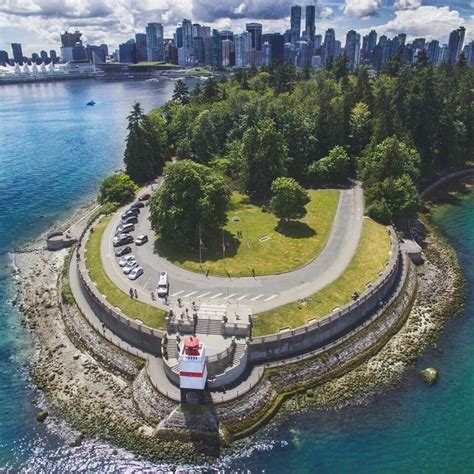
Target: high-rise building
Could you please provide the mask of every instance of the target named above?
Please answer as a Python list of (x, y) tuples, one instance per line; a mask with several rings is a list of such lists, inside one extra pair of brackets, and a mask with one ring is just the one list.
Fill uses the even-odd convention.
[(119, 62), (127, 64), (133, 64), (137, 62), (136, 55), (136, 44), (134, 39), (130, 39), (125, 43), (119, 44)]
[(335, 42), (336, 42), (334, 29), (331, 28), (326, 30), (325, 34), (324, 43), (323, 60), (324, 64), (328, 64), (328, 61), (335, 58)]
[(465, 27), (460, 27), (456, 30), (452, 31), (449, 37), (448, 50), (448, 61), (453, 64), (458, 61), (463, 46), (465, 34)]
[(205, 63), (205, 59), (204, 42), (204, 38), (203, 38), (199, 36), (193, 38), (194, 56), (195, 62), (203, 66)]
[(467, 45), (468, 50), (466, 53), (466, 58), (468, 65), (473, 66), (474, 66), (474, 41), (470, 41), (472, 42)]
[(229, 39), (226, 39), (222, 40), (222, 66), (225, 67), (230, 67), (231, 65), (231, 56), (233, 47), (233, 43), (234, 42)]
[(245, 68), (247, 65), (247, 53), (252, 47), (252, 36), (250, 32), (247, 31), (235, 36), (234, 40), (235, 52), (235, 63), (236, 67), (241, 68)]
[(147, 61), (148, 56), (147, 47), (147, 35), (144, 33), (138, 33), (136, 34), (135, 34), (136, 56), (136, 61), (139, 62), (143, 62)]
[(81, 38), (82, 34), (77, 29), (74, 33), (70, 33), (66, 30), (64, 34), (61, 34), (61, 43), (62, 47), (74, 47), (78, 42), (82, 44)]
[(211, 46), (212, 44), (211, 51), (211, 66), (218, 68), (222, 66), (222, 55), (220, 34), (218, 30), (214, 29), (212, 31), (212, 35), (211, 39), (212, 41)]
[(163, 26), (159, 23), (148, 23), (146, 29), (147, 58), (148, 61), (153, 62), (160, 61), (164, 61), (164, 45)]
[(302, 9), (300, 5), (295, 5), (291, 7), (290, 20), (290, 41), (294, 46), (298, 40), (299, 42), (301, 35), (301, 23)]
[[(262, 35), (262, 45), (267, 41), (270, 45), (271, 52), (270, 63), (278, 61), (283, 61), (284, 42), (284, 36), (279, 33), (270, 33)], [(266, 60), (264, 54), (264, 62)], [(263, 45), (262, 48), (263, 51)]]
[(200, 32), (199, 36), (202, 38), (210, 38), (211, 36), (211, 28), (207, 26), (201, 26), (200, 28)]
[(272, 50), (271, 43), (262, 39), (263, 44), (262, 45), (263, 61), (263, 65), (267, 66), (271, 64), (272, 62)]
[(193, 26), (190, 20), (183, 19), (181, 29), (182, 27), (182, 47), (183, 49), (181, 57), (182, 57), (181, 65), (185, 67), (189, 67), (194, 66), (194, 53), (193, 38), (194, 40), (193, 31)]
[(23, 59), (22, 46), (20, 43), (12, 43), (11, 45), (13, 57), (15, 63), (23, 63)]
[(85, 47), (83, 46), (82, 42), (78, 41), (72, 48), (72, 60), (75, 61), (82, 61), (87, 59)]
[(246, 26), (246, 31), (250, 32), (252, 40), (252, 48), (257, 51), (261, 51), (262, 43), (262, 24), (260, 23), (247, 23)]
[(346, 35), (346, 39), (345, 50), (348, 62), (349, 71), (353, 71), (358, 68), (360, 60), (360, 36), (355, 30), (349, 30)]
[(306, 36), (310, 41), (314, 41), (315, 33), (315, 23), (316, 7), (313, 5), (307, 5), (305, 9), (305, 32)]
[(0, 65), (5, 66), (8, 64), (9, 64), (9, 57), (8, 52), (4, 50), (0, 50)]
[(93, 45), (87, 45), (86, 48), (86, 56), (88, 60), (95, 64), (99, 64), (107, 62), (106, 61), (106, 51), (104, 47), (104, 45), (99, 46)]
[(440, 52), (439, 41), (435, 40), (433, 40), (428, 44), (427, 53), (429, 62), (434, 65), (438, 64)]
[(176, 31), (174, 36), (175, 38), (175, 44), (178, 49), (181, 48), (182, 48), (183, 44), (182, 27), (180, 26), (176, 28)]

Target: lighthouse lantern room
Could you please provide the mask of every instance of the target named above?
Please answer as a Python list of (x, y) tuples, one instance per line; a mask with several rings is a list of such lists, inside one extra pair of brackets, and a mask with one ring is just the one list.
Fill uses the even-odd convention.
[(205, 354), (205, 346), (196, 336), (189, 336), (184, 338), (180, 348), (179, 358), (180, 378), (180, 385), (182, 401), (185, 402), (187, 390), (188, 391), (198, 390), (203, 391), (205, 388), (207, 380), (207, 370)]

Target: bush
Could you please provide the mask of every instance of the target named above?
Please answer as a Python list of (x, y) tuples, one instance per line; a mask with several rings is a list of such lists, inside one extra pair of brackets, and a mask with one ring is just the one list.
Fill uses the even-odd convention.
[(125, 204), (133, 199), (138, 188), (128, 175), (123, 173), (117, 173), (105, 178), (100, 185), (98, 199), (98, 203), (103, 204), (112, 203)]
[(342, 184), (348, 180), (350, 172), (351, 159), (345, 149), (341, 146), (336, 146), (331, 150), (327, 156), (311, 164), (308, 169), (308, 173), (311, 179), (317, 184)]

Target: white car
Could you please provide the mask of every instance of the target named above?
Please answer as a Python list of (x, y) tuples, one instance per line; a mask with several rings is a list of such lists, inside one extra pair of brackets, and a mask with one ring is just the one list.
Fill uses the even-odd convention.
[(149, 241), (147, 235), (141, 234), (135, 240), (135, 244), (138, 245), (142, 245)]
[(169, 284), (167, 274), (166, 272), (160, 272), (159, 277), (159, 279), (157, 287), (157, 293), (160, 298), (165, 298), (163, 297), (168, 296), (169, 290)]
[(123, 256), (119, 261), (119, 265), (122, 267), (124, 267), (127, 263), (131, 261), (136, 260), (135, 256), (133, 255), (125, 255), (127, 256)]
[(133, 269), (139, 266), (138, 262), (135, 260), (133, 260), (129, 262), (123, 267), (123, 273), (128, 275)]
[(128, 278), (131, 280), (135, 280), (144, 273), (144, 271), (142, 267), (138, 266), (134, 268), (133, 268), (129, 274), (128, 273)]

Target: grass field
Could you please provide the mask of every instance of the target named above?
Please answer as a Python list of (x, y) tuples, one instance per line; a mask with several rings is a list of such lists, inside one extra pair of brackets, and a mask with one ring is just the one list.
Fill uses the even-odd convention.
[[(207, 249), (202, 252), (202, 266), (199, 262), (199, 247), (197, 241), (195, 249), (185, 251), (158, 239), (158, 246), (163, 255), (174, 263), (190, 270), (222, 276), (250, 276), (253, 268), (256, 275), (266, 275), (294, 270), (308, 263), (320, 253), (328, 238), (331, 230), (338, 204), (339, 190), (317, 190), (309, 192), (311, 200), (307, 207), (308, 213), (302, 220), (279, 225), (279, 221), (271, 212), (263, 212), (260, 207), (251, 204), (246, 196), (239, 194), (233, 194), (231, 208), (228, 214), (229, 221), (225, 228), (224, 237), (220, 232), (213, 240), (204, 242)], [(225, 259), (223, 258), (222, 241), (226, 243)]]
[(390, 239), (387, 228), (369, 219), (365, 219), (361, 239), (353, 259), (343, 274), (335, 281), (303, 302), (294, 302), (257, 315), (254, 320), (253, 335), (258, 336), (276, 333), (283, 327), (295, 328), (304, 325), (307, 320), (313, 318), (321, 318), (330, 313), (334, 308), (343, 306), (351, 301), (352, 294), (356, 290), (360, 295), (366, 290), (368, 282), (376, 281), (379, 272), (385, 268), (390, 256)]
[(112, 305), (118, 307), (129, 317), (138, 319), (148, 326), (155, 328), (164, 328), (165, 324), (164, 317), (166, 312), (132, 298), (116, 286), (108, 277), (103, 269), (100, 252), (100, 247), (103, 234), (106, 227), (111, 217), (106, 217), (94, 227), (94, 231), (91, 235), (86, 245), (87, 266), (89, 270), (91, 279), (96, 283), (98, 291), (106, 296), (108, 302)]

